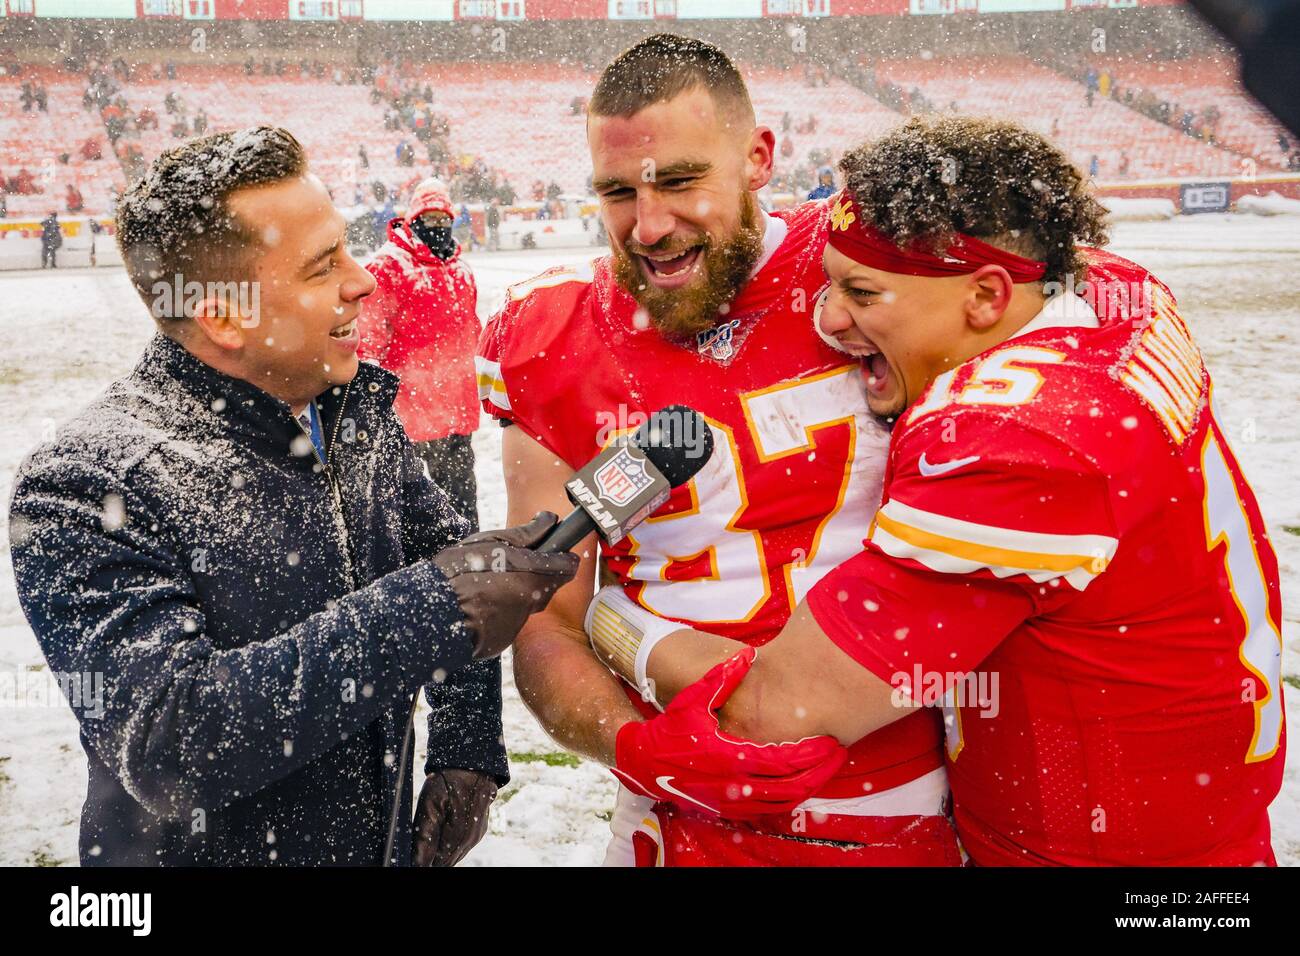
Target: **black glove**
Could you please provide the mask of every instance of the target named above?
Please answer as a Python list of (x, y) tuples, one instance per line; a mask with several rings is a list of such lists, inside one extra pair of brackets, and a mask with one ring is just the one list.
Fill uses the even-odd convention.
[(497, 793), (496, 781), (492, 776), (474, 771), (455, 769), (443, 769), (428, 775), (421, 791), (415, 816), (413, 858), (416, 867), (455, 866), (487, 833), (489, 808)]
[(554, 593), (575, 577), (580, 558), (569, 552), (543, 554), (529, 549), (538, 544), (558, 521), (555, 513), (539, 512), (527, 525), (476, 533), (445, 549), (432, 558), (432, 562), (444, 573), (457, 596), (467, 627), (475, 638), (474, 660), (499, 655), (510, 645), (529, 616), (545, 608)]

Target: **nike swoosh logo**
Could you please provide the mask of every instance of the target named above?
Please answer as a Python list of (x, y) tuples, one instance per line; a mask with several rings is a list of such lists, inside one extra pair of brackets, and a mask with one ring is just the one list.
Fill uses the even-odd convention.
[(719, 810), (704, 803), (672, 786), (671, 782), (675, 778), (672, 776), (660, 776), (656, 778), (656, 783), (660, 788), (669, 793), (673, 794), (699, 806), (712, 813), (718, 814)]
[(920, 473), (927, 478), (947, 473), (978, 461), (981, 456), (976, 455), (934, 464), (927, 461), (926, 455), (924, 452), (918, 462)]

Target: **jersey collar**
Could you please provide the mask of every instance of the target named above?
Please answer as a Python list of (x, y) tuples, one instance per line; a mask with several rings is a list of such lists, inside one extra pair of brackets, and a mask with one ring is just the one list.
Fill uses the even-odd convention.
[(751, 280), (764, 268), (784, 241), (788, 233), (788, 226), (784, 220), (769, 213), (764, 212), (764, 230), (762, 244), (762, 252), (750, 275)]
[(1022, 337), (1044, 329), (1056, 327), (1077, 327), (1095, 329), (1100, 327), (1100, 321), (1090, 303), (1083, 297), (1075, 295), (1058, 294), (1046, 302), (1041, 311), (1011, 338)]

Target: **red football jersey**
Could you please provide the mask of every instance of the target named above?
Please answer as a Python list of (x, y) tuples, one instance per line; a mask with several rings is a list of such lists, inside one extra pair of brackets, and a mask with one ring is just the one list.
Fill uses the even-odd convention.
[[(631, 598), (660, 616), (758, 646), (773, 638), (817, 579), (858, 552), (879, 500), (889, 434), (867, 409), (858, 364), (822, 341), (812, 323), (816, 302), (826, 283), (821, 261), (827, 227), (828, 205), (820, 201), (779, 213), (787, 229), (785, 239), (732, 303), (726, 321), (688, 346), (664, 339), (612, 276), (608, 257), (584, 269), (557, 268), (515, 287), (480, 339), (478, 366), (480, 392), (487, 413), (512, 421), (577, 470), (620, 433), (637, 428), (650, 413), (670, 404), (686, 404), (703, 414), (714, 436), (714, 453), (701, 471), (615, 548), (602, 545), (602, 555)], [(920, 711), (855, 747), (846, 770), (821, 795), (854, 798), (905, 783), (942, 766), (941, 722)]]
[[(1279, 790), (1285, 750), (1278, 568), (1258, 507), (1213, 412), (1210, 377), (1169, 290), (1134, 263), (1091, 250), (1088, 279), (1104, 304), (1095, 327), (1035, 326), (937, 378), (895, 425), (882, 506), (860, 555), (821, 581), (809, 597), (810, 609), (833, 641), (912, 703), (946, 703), (949, 770), (958, 834), (979, 864), (1222, 865), (1272, 863), (1267, 807)], [(1125, 309), (1119, 291), (1150, 303), (1148, 310)]]

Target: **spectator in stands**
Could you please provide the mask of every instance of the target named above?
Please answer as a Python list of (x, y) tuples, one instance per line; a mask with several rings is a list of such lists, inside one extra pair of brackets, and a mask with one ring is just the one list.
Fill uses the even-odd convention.
[(156, 112), (150, 107), (146, 106), (141, 108), (136, 117), (135, 124), (138, 131), (149, 129), (157, 130), (160, 126)]
[(498, 189), (497, 196), (502, 206), (509, 207), (514, 206), (517, 200), (517, 195), (515, 189), (507, 178)]
[(69, 214), (78, 214), (82, 212), (84, 208), (84, 202), (83, 197), (79, 189), (72, 183), (68, 183), (65, 200), (66, 208)]
[(819, 200), (827, 198), (834, 194), (835, 190), (833, 169), (829, 166), (823, 166), (818, 169), (818, 184), (808, 193), (807, 200)]
[(56, 211), (51, 210), (48, 216), (41, 221), (41, 245), (42, 269), (49, 268), (57, 268), (56, 256), (57, 250), (62, 246), (62, 231), (58, 220)]
[(789, 159), (793, 157), (795, 151), (795, 147), (792, 139), (788, 134), (782, 137), (780, 145), (780, 154), (783, 159)]
[(455, 508), (477, 529), (476, 484), (471, 436), (480, 421), (473, 357), (480, 329), (475, 281), (454, 238), (452, 207), (447, 189), (439, 179), (421, 181), (411, 196), (406, 218), (396, 218), (388, 225), (386, 241), (367, 268), (376, 279), (377, 290), (364, 307), (359, 324), (361, 339), (360, 358), (373, 360), (402, 379), (393, 407), (434, 482), (448, 493)]
[(1092, 154), (1089, 166), (1089, 177), (1094, 178), (1098, 175), (1100, 168), (1100, 162), (1098, 154)]
[(363, 144), (358, 147), (358, 160), (360, 168), (364, 170), (368, 170), (370, 166), (368, 156), (364, 144)]
[(48, 91), (42, 84), (36, 88), (35, 94), (35, 98), (39, 112), (47, 112), (48, 100)]
[(498, 199), (493, 197), (490, 202), (486, 214), (486, 221), (488, 236), (487, 247), (489, 251), (499, 251), (500, 247), (499, 227), (501, 219)]
[(30, 112), (34, 103), (35, 99), (34, 93), (30, 82), (25, 82), (22, 84), (20, 97), (23, 112)]
[(1118, 167), (1118, 174), (1120, 178), (1128, 178), (1130, 166), (1130, 158), (1125, 150), (1121, 150)]
[(201, 136), (205, 134), (208, 124), (208, 118), (204, 109), (200, 108), (196, 114), (193, 123), (193, 131), (195, 136)]
[(24, 166), (19, 171), (11, 185), (10, 192), (19, 195), (35, 195), (43, 192), (42, 188), (37, 184), (34, 175)]
[(8, 214), (7, 205), (7, 189), (0, 188), (0, 219), (6, 219)]

